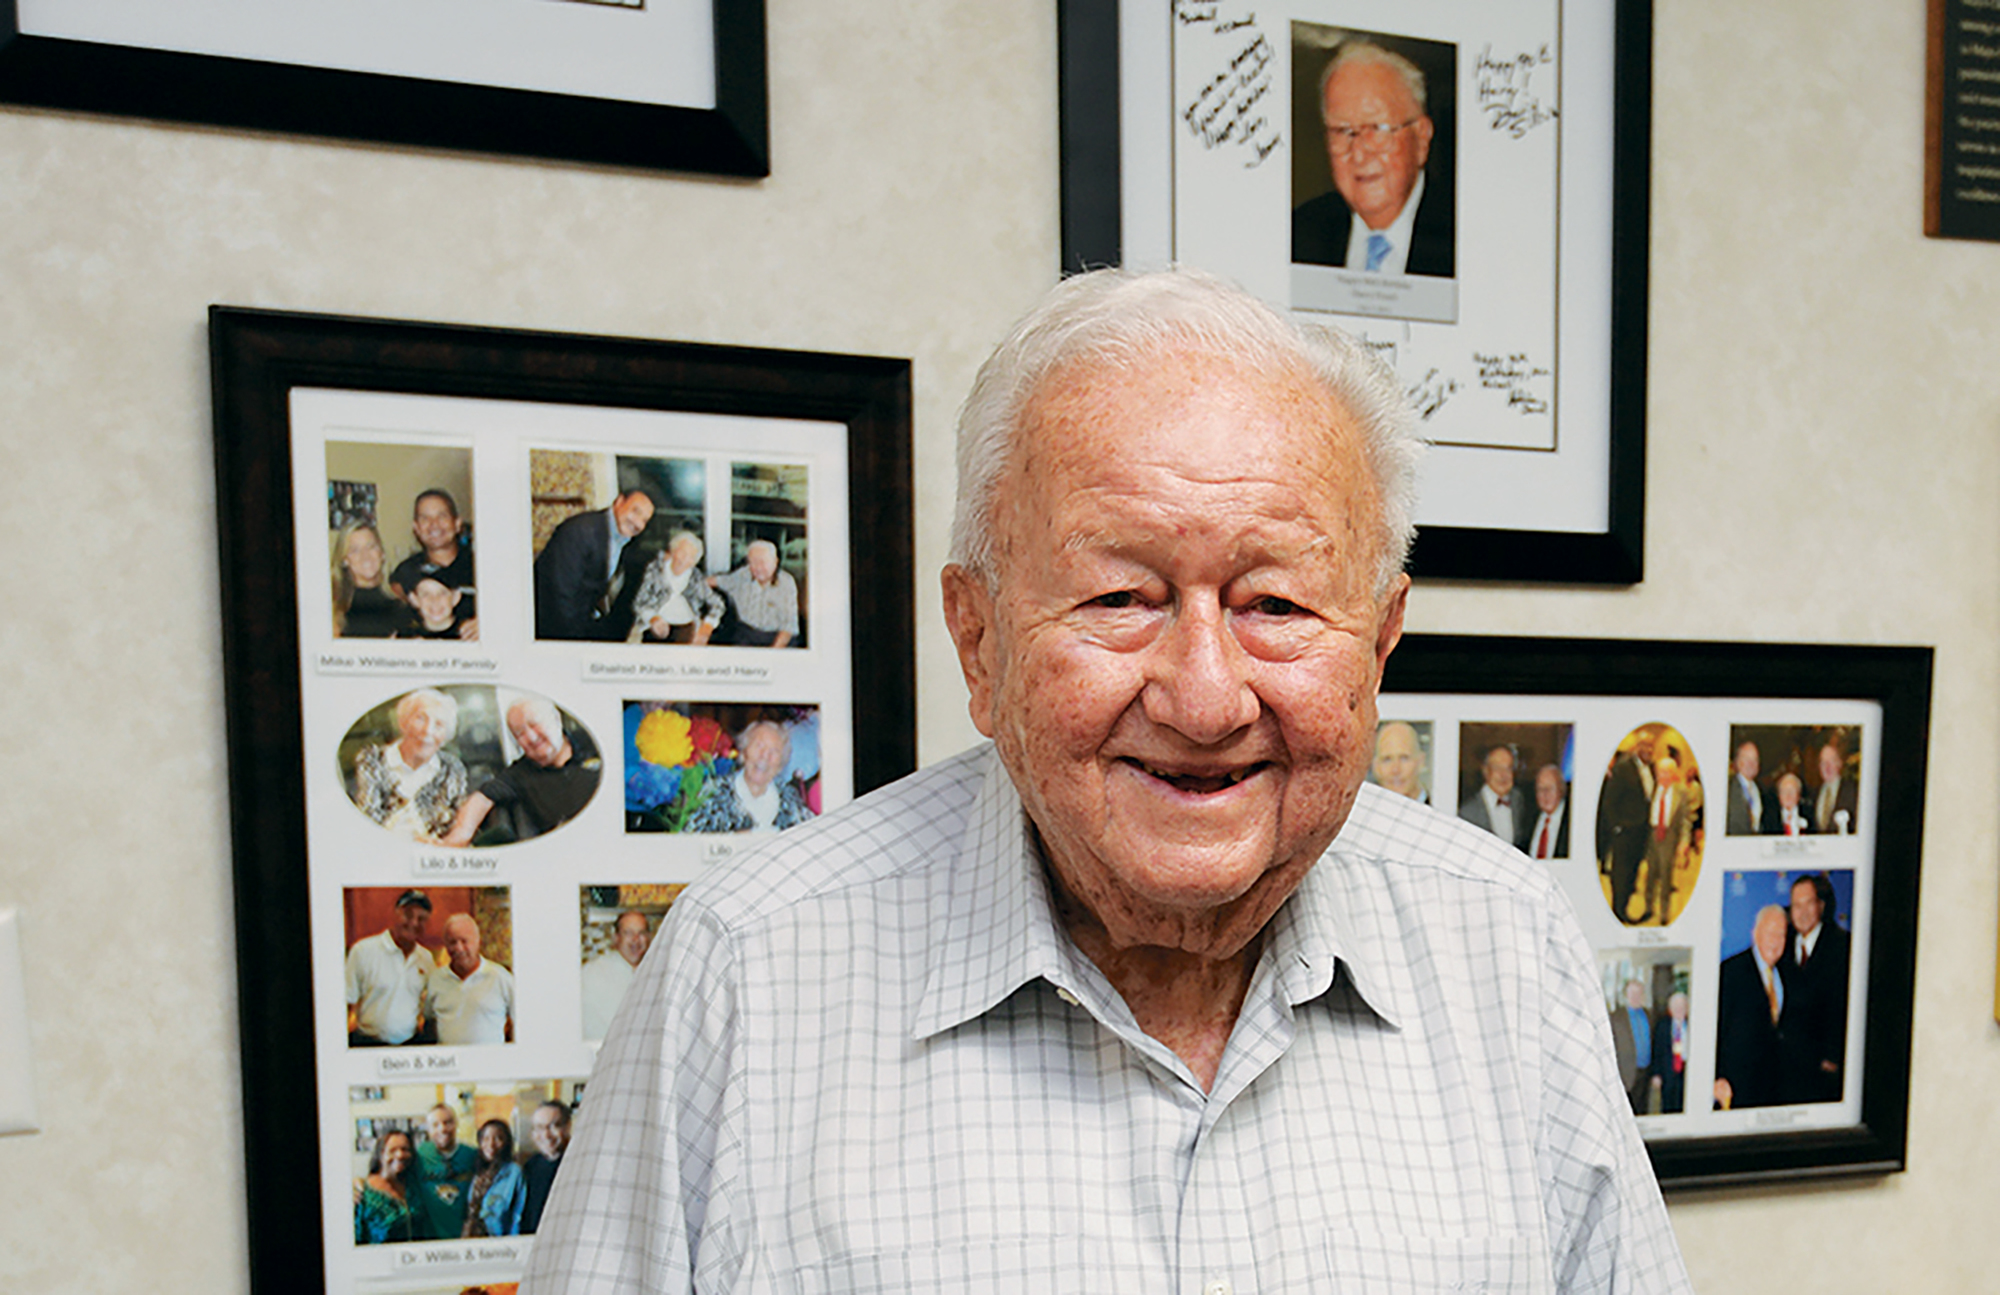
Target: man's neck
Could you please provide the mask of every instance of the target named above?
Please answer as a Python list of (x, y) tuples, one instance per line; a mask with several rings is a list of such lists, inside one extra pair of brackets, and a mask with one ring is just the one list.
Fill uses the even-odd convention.
[(1244, 1002), (1261, 948), (1261, 936), (1235, 955), (1220, 959), (1152, 946), (1113, 948), (1101, 926), (1065, 922), (1065, 927), (1077, 947), (1105, 974), (1145, 1033), (1168, 1047), (1188, 1065), (1205, 1093), (1213, 1089), (1226, 1046)]
[(481, 965), (482, 959), (474, 959), (468, 969), (461, 970), (459, 964), (455, 961), (450, 964), (452, 972), (462, 981), (475, 974)]
[(448, 566), (457, 558), (459, 547), (455, 539), (443, 546), (434, 548), (429, 546), (425, 548), (426, 560), (442, 568)]

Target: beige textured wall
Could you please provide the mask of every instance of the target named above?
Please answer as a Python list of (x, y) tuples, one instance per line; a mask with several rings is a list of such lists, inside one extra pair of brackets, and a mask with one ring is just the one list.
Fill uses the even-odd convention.
[[(975, 363), (1006, 322), (1053, 279), (1056, 254), (1053, 5), (770, 1), (774, 177), (760, 184), (645, 176), (0, 110), (0, 477), (14, 486), (0, 524), (0, 753), (0, 904), (23, 905), (44, 1134), (0, 1140), (0, 1291), (242, 1290), (245, 1241), (204, 311), (209, 302), (909, 356), (916, 361), (921, 755), (941, 758), (971, 736), (933, 593), (948, 524), (950, 418)], [(1939, 729), (1932, 749), (1909, 1173), (1874, 1182), (1678, 1198), (1672, 1211), (1701, 1291), (1757, 1292), (1804, 1271), (1822, 1293), (1981, 1289), (2000, 1268), (2000, 1233), (1984, 1224), (2000, 1188), (2000, 1044), (1990, 1014), (1996, 899), (1991, 733), (1995, 731), (2000, 383), (1990, 332), (2000, 315), (2000, 247), (1929, 242), (1920, 237), (1923, 7), (1852, 0), (1658, 0), (1648, 581), (1630, 592), (1423, 587), (1412, 604), (1415, 629), (1936, 644)]]

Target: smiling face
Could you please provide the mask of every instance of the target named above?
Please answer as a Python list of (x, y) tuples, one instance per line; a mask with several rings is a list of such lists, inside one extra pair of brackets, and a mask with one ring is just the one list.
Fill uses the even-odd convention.
[[(1327, 82), (1323, 105), (1331, 170), (1338, 193), (1372, 230), (1386, 229), (1402, 210), (1427, 159), (1435, 127), (1430, 118), (1422, 113), (1408, 86), (1394, 69), (1381, 63), (1359, 61), (1342, 66)], [(1399, 126), (1378, 139), (1372, 131), (1355, 137), (1351, 146), (1335, 127)]]
[(1795, 809), (1799, 803), (1802, 789), (1801, 781), (1796, 775), (1788, 773), (1781, 776), (1776, 783), (1776, 790), (1781, 807), (1785, 809)]
[(1423, 791), (1422, 782), (1425, 760), (1418, 734), (1412, 725), (1399, 721), (1383, 724), (1378, 730), (1372, 770), (1375, 781), (1386, 789), (1413, 799), (1421, 798)]
[(1760, 757), (1758, 747), (1752, 742), (1746, 741), (1739, 746), (1733, 762), (1735, 771), (1738, 775), (1753, 782), (1758, 778), (1760, 771)]
[(552, 728), (546, 716), (537, 714), (529, 707), (515, 706), (506, 713), (509, 731), (524, 754), (537, 765), (546, 768), (565, 765), (573, 749), (561, 730), (559, 720)]
[(342, 556), (342, 564), (357, 587), (374, 588), (379, 586), (384, 566), (384, 553), (380, 539), (372, 527), (356, 527), (347, 537)]
[(544, 1105), (536, 1110), (531, 1120), (531, 1136), (537, 1148), (546, 1156), (552, 1159), (562, 1156), (568, 1144), (570, 1129), (568, 1120), (560, 1110), (552, 1106)]
[(1775, 965), (1784, 951), (1789, 925), (1785, 909), (1772, 904), (1759, 912), (1753, 931), (1753, 942), (1759, 955), (1766, 964)]
[(777, 569), (777, 560), (775, 550), (770, 544), (762, 542), (750, 544), (746, 553), (746, 564), (752, 576), (758, 583), (766, 585), (772, 583)]
[(455, 1113), (448, 1107), (436, 1106), (428, 1114), (426, 1124), (430, 1141), (441, 1152), (448, 1154), (457, 1146), (457, 1121)]
[(650, 944), (651, 932), (647, 918), (642, 913), (628, 912), (619, 917), (615, 925), (614, 946), (627, 963), (635, 967), (641, 962)]
[(616, 528), (620, 534), (627, 539), (633, 538), (643, 531), (650, 521), (655, 511), (651, 498), (642, 491), (632, 491), (614, 500), (611, 510)]
[(1535, 798), (1539, 811), (1552, 814), (1563, 799), (1564, 787), (1560, 772), (1554, 766), (1545, 766), (1537, 772), (1535, 782)]
[(426, 627), (434, 631), (443, 630), (451, 625), (461, 596), (459, 591), (448, 587), (438, 580), (427, 577), (419, 580), (412, 591), (410, 600)]
[(444, 939), (452, 971), (462, 979), (478, 969), (480, 962), (481, 936), (477, 924), (468, 914), (457, 914), (447, 920), (444, 929)]
[(455, 556), (458, 518), (452, 506), (440, 495), (428, 494), (416, 501), (412, 526), (414, 535), (427, 553), (435, 557), (440, 554)]
[(1303, 373), (1262, 374), (1210, 353), (1173, 348), (1117, 369), (1076, 364), (1056, 370), (1033, 403), (995, 505), (996, 588), (956, 566), (945, 573), (946, 614), (970, 689), (973, 721), (995, 741), (1060, 883), (1119, 947), (1160, 946), (1224, 958), (1240, 951), (1296, 886), (1347, 817), (1373, 747), (1379, 670), (1399, 635), (1407, 579), (1399, 576), (1384, 600), (1373, 596), (1380, 503), (1347, 416)]
[(1511, 751), (1503, 747), (1496, 747), (1487, 754), (1482, 765), (1485, 783), (1499, 798), (1506, 799), (1514, 788), (1515, 759)]
[(789, 758), (789, 741), (782, 728), (769, 724), (757, 724), (742, 737), (741, 746), (744, 779), (753, 793), (761, 795), (783, 771)]
[(511, 1153), (511, 1140), (504, 1124), (497, 1121), (489, 1121), (480, 1127), (478, 1139), (479, 1150), (483, 1158), (489, 1162), (497, 1161)]
[(419, 904), (406, 904), (395, 910), (395, 915), (388, 929), (399, 950), (406, 956), (412, 952), (423, 936), (430, 913)]
[(401, 718), (400, 726), (403, 753), (407, 763), (414, 767), (434, 756), (442, 744), (453, 735), (454, 727), (451, 719), (436, 704), (420, 703), (407, 708)]
[(1821, 783), (1830, 782), (1840, 777), (1843, 771), (1844, 761), (1841, 752), (1830, 744), (1819, 751), (1818, 761)]
[(1824, 906), (1815, 884), (1811, 878), (1803, 878), (1793, 883), (1790, 892), (1790, 919), (1792, 927), (1801, 935), (1808, 935), (1821, 923)]
[(380, 1156), (382, 1177), (392, 1180), (401, 1180), (410, 1169), (415, 1159), (414, 1149), (408, 1134), (397, 1132), (387, 1135), (381, 1146)]

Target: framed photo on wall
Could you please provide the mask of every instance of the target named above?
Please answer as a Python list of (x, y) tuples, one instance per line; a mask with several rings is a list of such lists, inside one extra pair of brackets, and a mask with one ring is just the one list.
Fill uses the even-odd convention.
[(166, 5), (147, 0), (17, 0), (0, 11), (0, 102), (387, 143), (677, 171), (758, 177), (770, 174), (763, 0), (720, 0), (699, 4), (638, 0), (429, 0), (424, 5), (331, 3), (327, 0), (209, 0), (199, 5)]
[(1277, 5), (1236, 0), (1069, 0), (1060, 6), (1064, 269), (1189, 263), (1232, 279), (1277, 307), (1357, 333), (1392, 367), (1421, 414), (1433, 449), (1425, 463), (1412, 572), (1422, 577), (1632, 584), (1643, 576), (1644, 435), (1651, 18), (1648, 0), (1285, 0)]
[(1410, 634), (1394, 652), (1384, 682), (1372, 780), (1499, 833), (1551, 870), (1575, 906), (1596, 955), (1620, 1075), (1661, 1183), (1669, 1188), (1901, 1170), (1906, 1142), (1915, 943), (1932, 660), (1930, 648), (1499, 638)]
[(571, 1116), (583, 1106), (596, 1047), (660, 921), (687, 881), (915, 767), (909, 365), (907, 361), (214, 308), (210, 318), (249, 1179), (255, 1289), (349, 1291), (420, 1272), (453, 1290), (518, 1278)]

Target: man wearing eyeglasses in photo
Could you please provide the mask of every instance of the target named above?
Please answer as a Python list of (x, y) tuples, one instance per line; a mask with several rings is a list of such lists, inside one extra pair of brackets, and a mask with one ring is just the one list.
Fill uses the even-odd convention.
[(1408, 58), (1365, 40), (1348, 40), (1337, 49), (1321, 75), (1319, 99), (1334, 190), (1299, 204), (1292, 216), (1292, 261), (1377, 273), (1451, 277), (1454, 273), (1453, 202), (1449, 175), (1428, 184), (1425, 169), (1436, 128), (1428, 113), (1424, 75)]

